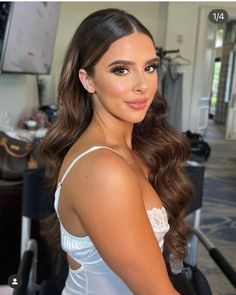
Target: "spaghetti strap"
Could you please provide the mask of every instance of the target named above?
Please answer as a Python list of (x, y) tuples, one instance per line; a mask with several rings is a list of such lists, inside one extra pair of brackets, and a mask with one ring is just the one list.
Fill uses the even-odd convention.
[(59, 181), (57, 186), (60, 187), (64, 181), (67, 175), (78, 160), (89, 153), (95, 150), (102, 149), (102, 148), (104, 149), (108, 149), (113, 151), (117, 153), (118, 154), (119, 154), (118, 152), (111, 148), (106, 146), (93, 146), (76, 157), (69, 166), (62, 177), (60, 183)]

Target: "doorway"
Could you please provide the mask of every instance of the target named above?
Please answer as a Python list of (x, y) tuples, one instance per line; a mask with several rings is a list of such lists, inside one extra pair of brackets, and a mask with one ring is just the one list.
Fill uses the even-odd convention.
[(236, 114), (235, 107), (232, 103), (235, 92), (234, 82), (235, 78), (235, 55), (236, 33), (236, 21), (231, 20), (223, 27), (218, 27), (215, 34), (216, 35), (215, 42), (215, 55), (213, 68), (212, 75), (212, 80), (210, 97), (209, 102), (209, 113), (208, 117), (217, 128), (218, 125), (221, 130), (224, 126), (225, 134), (226, 139), (236, 139), (236, 116), (233, 115)]

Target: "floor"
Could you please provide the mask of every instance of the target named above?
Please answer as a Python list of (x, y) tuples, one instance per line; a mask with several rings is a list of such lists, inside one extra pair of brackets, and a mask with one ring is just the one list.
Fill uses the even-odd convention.
[[(211, 145), (211, 154), (208, 161), (204, 162), (205, 170), (205, 176), (203, 198), (203, 206), (201, 222), (201, 229), (231, 264), (235, 269), (236, 263), (236, 141), (226, 141), (224, 138), (224, 126), (215, 125), (212, 121), (209, 121), (209, 126), (206, 134), (203, 138)], [(200, 245), (198, 253), (198, 266), (205, 274), (212, 289), (213, 295), (235, 295), (236, 291), (222, 272), (209, 255), (207, 250)]]

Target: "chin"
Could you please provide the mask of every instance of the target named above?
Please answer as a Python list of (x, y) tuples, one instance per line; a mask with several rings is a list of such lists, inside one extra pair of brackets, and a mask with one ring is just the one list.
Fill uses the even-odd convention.
[(137, 124), (137, 123), (141, 123), (144, 119), (146, 115), (146, 113), (144, 114), (141, 115), (141, 113), (138, 117), (137, 115), (130, 118), (129, 119), (130, 123)]

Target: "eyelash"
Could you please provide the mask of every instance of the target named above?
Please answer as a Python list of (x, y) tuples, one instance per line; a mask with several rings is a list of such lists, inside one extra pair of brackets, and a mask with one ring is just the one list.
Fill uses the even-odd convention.
[[(121, 74), (121, 71), (125, 71), (123, 70), (129, 71), (129, 69), (126, 65), (122, 66), (124, 65), (118, 65), (114, 66), (111, 70), (111, 72), (116, 74), (119, 75), (123, 75), (127, 74), (123, 72)], [(154, 63), (149, 65), (144, 69), (151, 68), (152, 66), (153, 70), (149, 73), (155, 72), (158, 68), (159, 64), (158, 63)]]

